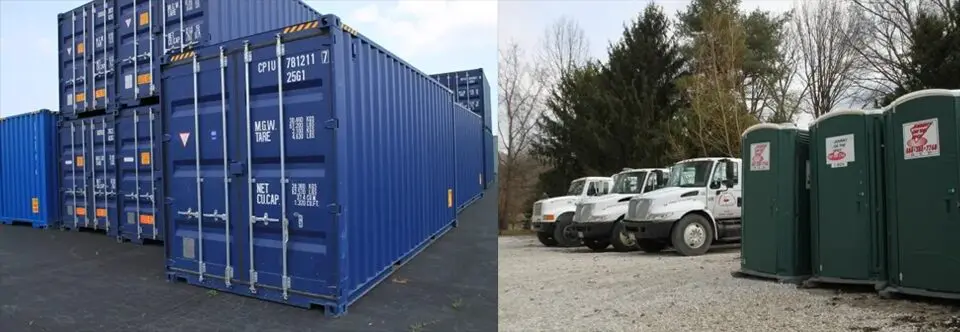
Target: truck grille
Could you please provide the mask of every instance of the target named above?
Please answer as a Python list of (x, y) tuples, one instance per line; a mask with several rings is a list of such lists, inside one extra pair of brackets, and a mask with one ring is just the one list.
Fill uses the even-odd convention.
[(531, 218), (535, 220), (540, 220), (541, 216), (542, 203), (538, 202), (533, 204), (533, 209)]
[(630, 220), (641, 221), (645, 220), (649, 210), (651, 203), (650, 199), (635, 199), (630, 201), (628, 207), (627, 219)]
[(593, 204), (578, 204), (573, 219), (574, 222), (581, 222), (586, 221), (587, 217), (589, 217), (592, 212)]

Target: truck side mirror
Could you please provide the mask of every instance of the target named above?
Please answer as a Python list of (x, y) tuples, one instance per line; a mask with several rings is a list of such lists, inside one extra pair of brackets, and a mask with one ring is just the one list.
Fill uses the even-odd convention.
[(725, 167), (725, 179), (726, 179), (725, 183), (727, 187), (731, 187), (735, 186), (738, 182), (737, 175), (737, 163), (731, 160), (727, 160)]

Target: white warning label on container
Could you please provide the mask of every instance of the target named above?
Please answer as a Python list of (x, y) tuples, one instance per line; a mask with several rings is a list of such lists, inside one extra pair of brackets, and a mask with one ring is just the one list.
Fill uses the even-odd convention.
[(750, 171), (765, 171), (770, 169), (770, 142), (761, 142), (759, 143), (754, 143), (750, 145), (750, 151), (752, 151), (752, 156), (750, 160)]
[(855, 151), (854, 134), (846, 134), (848, 135), (835, 136), (826, 138), (825, 141), (826, 164), (833, 168), (846, 167), (851, 162), (855, 161)]
[(939, 134), (938, 119), (933, 118), (924, 120), (906, 123), (903, 124), (904, 160), (940, 156)]
[(133, 76), (132, 74), (128, 74), (124, 76), (124, 89), (131, 89), (133, 86)]

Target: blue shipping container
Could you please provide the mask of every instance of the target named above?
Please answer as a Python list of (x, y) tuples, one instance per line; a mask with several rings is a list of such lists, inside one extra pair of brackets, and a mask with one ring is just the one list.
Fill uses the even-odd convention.
[(58, 179), (62, 189), (60, 199), (62, 227), (72, 229), (87, 228), (106, 231), (109, 236), (119, 237), (118, 220), (116, 149), (115, 131), (116, 123), (114, 115), (102, 115), (78, 120), (61, 120), (59, 124), (60, 170)]
[(342, 315), (351, 304), (454, 225), (455, 149), (451, 92), (330, 15), (299, 29), (279, 30), (196, 50), (194, 56), (164, 65), (165, 184), (167, 188), (167, 269), (169, 278), (220, 290), (304, 307), (323, 305), (328, 315)]
[(455, 124), (456, 164), (456, 189), (455, 194), (457, 210), (462, 210), (480, 198), (483, 194), (484, 182), (483, 170), (485, 163), (484, 158), (486, 154), (484, 150), (482, 120), (479, 115), (470, 111), (460, 104), (455, 103), (451, 105)]
[(484, 135), (483, 156), (483, 173), (484, 189), (489, 188), (495, 179), (494, 174), (495, 165), (497, 161), (496, 147), (494, 144), (494, 137), (490, 128), (483, 128)]
[(0, 119), (0, 222), (7, 224), (15, 222), (27, 222), (38, 228), (58, 225), (57, 182), (56, 171), (57, 167), (56, 134), (56, 114), (48, 110), (44, 109), (39, 111)]
[(94, 0), (82, 6), (58, 16), (59, 26), (61, 99), (60, 108), (62, 113), (69, 116), (93, 110), (109, 108), (112, 103), (127, 107), (153, 103), (159, 95), (159, 67), (162, 55), (181, 53), (190, 48), (214, 44), (315, 19), (320, 15), (300, 0), (269, 0), (247, 1), (225, 0)]
[(454, 91), (455, 95), (455, 101), (464, 105), (475, 113), (480, 114), (483, 119), (483, 127), (487, 128), (491, 128), (491, 115), (490, 88), (489, 83), (484, 74), (482, 68), (462, 71), (430, 75), (442, 84)]
[(145, 240), (163, 241), (165, 220), (161, 206), (163, 202), (162, 181), (162, 131), (159, 105), (121, 109), (117, 122), (117, 133), (119, 161), (118, 169), (119, 173), (118, 197), (121, 201), (120, 235), (125, 240), (141, 243)]

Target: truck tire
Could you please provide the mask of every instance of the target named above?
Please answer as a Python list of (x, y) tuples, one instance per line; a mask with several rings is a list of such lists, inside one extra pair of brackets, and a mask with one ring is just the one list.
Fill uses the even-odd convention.
[(630, 238), (625, 232), (624, 226), (620, 220), (617, 220), (615, 223), (610, 236), (610, 241), (615, 251), (620, 252), (627, 252), (634, 251), (638, 249), (637, 245), (637, 241)]
[(637, 244), (640, 249), (646, 253), (658, 253), (666, 248), (666, 244), (660, 241), (644, 239), (645, 240), (637, 240)]
[(572, 230), (572, 223), (573, 213), (567, 213), (559, 216), (556, 221), (554, 233), (552, 237), (556, 241), (558, 246), (565, 247), (576, 247), (581, 245), (581, 241)]
[(671, 244), (677, 252), (684, 256), (697, 256), (706, 253), (712, 243), (714, 232), (708, 220), (703, 216), (694, 213), (686, 215), (675, 224), (671, 236)]
[(608, 246), (610, 245), (610, 241), (606, 239), (589, 239), (584, 241), (584, 244), (590, 249), (597, 252), (601, 252), (605, 251)]
[(550, 234), (543, 232), (537, 232), (537, 237), (540, 242), (544, 245), (548, 247), (552, 247), (557, 245), (558, 243)]

